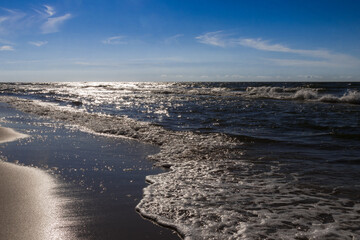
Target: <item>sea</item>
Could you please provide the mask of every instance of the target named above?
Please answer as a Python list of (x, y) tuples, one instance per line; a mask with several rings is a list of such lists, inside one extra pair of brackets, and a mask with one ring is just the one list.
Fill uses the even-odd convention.
[(170, 82), (71, 82), (67, 83), (0, 83), (0, 101), (8, 103), (18, 110), (63, 122), (87, 132), (104, 136), (136, 139), (140, 142), (157, 145), (161, 151), (148, 156), (148, 160), (167, 171), (145, 177), (149, 184), (136, 208), (141, 215), (167, 227), (174, 229), (185, 239), (360, 239), (360, 82), (296, 82), (267, 83), (263, 82), (214, 82), (188, 83)]

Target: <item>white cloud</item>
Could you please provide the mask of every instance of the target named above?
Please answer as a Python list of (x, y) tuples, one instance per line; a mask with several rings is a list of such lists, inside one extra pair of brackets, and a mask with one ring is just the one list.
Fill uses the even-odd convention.
[(348, 61), (358, 61), (357, 59), (348, 55), (336, 53), (333, 53), (327, 50), (314, 50), (296, 49), (290, 48), (281, 44), (271, 44), (267, 41), (260, 39), (243, 38), (243, 39), (238, 39), (237, 44), (247, 47), (253, 48), (259, 50), (276, 52), (291, 53), (299, 55), (322, 59)]
[(247, 47), (263, 51), (283, 53), (291, 54), (303, 58), (305, 57), (313, 59), (266, 59), (274, 63), (281, 66), (302, 66), (325, 67), (336, 67), (343, 66), (352, 67), (360, 65), (360, 60), (354, 57), (345, 54), (335, 53), (328, 50), (321, 49), (319, 50), (297, 49), (288, 47), (282, 44), (275, 43), (270, 43), (270, 41), (263, 40), (260, 38), (230, 38), (229, 35), (225, 35), (222, 30), (215, 32), (209, 32), (203, 35), (196, 37), (198, 41), (204, 44), (220, 47), (229, 47), (240, 46)]
[(194, 39), (196, 39), (201, 43), (215, 46), (222, 47), (226, 47), (227, 43), (224, 34), (221, 33), (224, 31), (217, 31), (215, 32), (209, 32), (199, 36)]
[(73, 16), (69, 13), (66, 14), (62, 16), (49, 18), (48, 18), (46, 22), (43, 24), (41, 28), (43, 33), (47, 34), (48, 33), (52, 33), (57, 32), (59, 31), (59, 27), (67, 20), (71, 18)]
[(128, 42), (122, 41), (125, 37), (126, 36), (112, 36), (114, 37), (110, 37), (102, 41), (103, 44), (113, 44), (111, 45), (120, 44), (125, 44)]
[(268, 41), (264, 41), (260, 39), (254, 39), (248, 38), (246, 39), (232, 40), (233, 42), (243, 46), (254, 48), (260, 50), (268, 51), (281, 52), (292, 52), (295, 51), (291, 49), (284, 46), (280, 44), (268, 44)]
[(32, 9), (25, 11), (14, 10), (12, 9), (0, 8), (0, 34), (7, 34), (22, 35), (26, 34), (30, 32), (32, 33), (38, 31), (38, 28), (40, 28), (42, 33), (47, 33), (58, 32), (60, 27), (64, 22), (73, 16), (69, 13), (64, 14), (61, 16), (56, 16), (55, 8), (49, 5), (43, 5), (40, 10), (36, 9)]
[(47, 16), (51, 16), (50, 17), (54, 15), (56, 13), (54, 8), (48, 5), (44, 5), (45, 9), (44, 11), (49, 15)]
[(267, 41), (261, 39), (241, 38), (243, 39), (233, 40), (236, 44), (247, 47), (253, 48), (259, 50), (265, 51), (276, 52), (288, 53), (305, 57), (315, 58), (310, 60), (298, 59), (268, 59), (282, 66), (301, 66), (326, 67), (349, 66), (355, 66), (360, 64), (360, 60), (354, 57), (344, 54), (336, 53), (326, 50), (316, 50), (298, 49), (290, 48), (284, 45), (280, 44), (272, 44)]
[(55, 8), (49, 5), (43, 5), (43, 8), (39, 9), (32, 9), (35, 11), (44, 18), (52, 17), (52, 16), (56, 14)]
[(0, 46), (0, 51), (14, 51), (14, 48), (13, 47), (8, 45), (3, 45), (5, 46)]
[(40, 47), (47, 44), (49, 42), (45, 41), (38, 41), (34, 42), (27, 42), (30, 44), (35, 46)]

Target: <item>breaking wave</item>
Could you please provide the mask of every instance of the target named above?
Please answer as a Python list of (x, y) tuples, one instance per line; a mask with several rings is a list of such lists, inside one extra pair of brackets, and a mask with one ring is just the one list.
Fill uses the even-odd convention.
[(360, 104), (360, 92), (355, 90), (349, 90), (342, 95), (343, 96), (338, 96), (330, 94), (320, 94), (318, 91), (322, 89), (302, 88), (293, 88), (277, 87), (263, 86), (261, 87), (248, 87), (245, 92), (246, 93), (240, 94), (244, 97), (257, 98), (266, 98), (282, 100), (298, 100), (311, 101), (333, 103), (339, 103)]
[[(115, 83), (75, 83), (30, 83), (26, 84), (8, 83), (0, 86), (0, 93), (9, 93), (16, 96), (18, 94), (28, 96), (37, 94), (45, 99), (50, 99), (61, 102), (71, 102), (75, 106), (79, 106), (95, 99), (87, 99), (88, 93), (112, 93), (116, 92), (119, 94), (140, 93), (164, 95), (205, 96), (215, 96), (236, 97), (256, 99), (261, 98), (284, 100), (298, 100), (314, 102), (337, 103), (360, 104), (360, 91), (349, 89), (341, 95), (336, 94), (322, 93), (326, 90), (323, 88), (300, 86), (293, 87), (275, 86), (260, 86), (242, 87), (235, 89), (223, 86), (219, 86), (215, 87), (211, 85), (204, 84), (200, 87), (193, 83), (185, 83), (181, 84), (173, 83), (157, 83), (155, 86), (154, 83), (126, 83), (121, 84)], [(73, 89), (77, 89), (77, 93), (73, 94)], [(82, 93), (81, 89), (87, 90)]]

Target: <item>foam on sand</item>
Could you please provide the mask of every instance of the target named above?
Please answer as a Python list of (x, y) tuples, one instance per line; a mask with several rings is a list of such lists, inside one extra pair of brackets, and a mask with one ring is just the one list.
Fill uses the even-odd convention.
[[(0, 161), (0, 239), (27, 239), (31, 240), (46, 239), (68, 239), (67, 234), (60, 229), (59, 221), (60, 217), (60, 204), (59, 199), (55, 198), (52, 194), (55, 188), (55, 181), (52, 177), (41, 170), (29, 167), (20, 166), (10, 163)], [(0, 143), (12, 141), (22, 138), (27, 137), (27, 135), (19, 133), (11, 129), (0, 127)]]

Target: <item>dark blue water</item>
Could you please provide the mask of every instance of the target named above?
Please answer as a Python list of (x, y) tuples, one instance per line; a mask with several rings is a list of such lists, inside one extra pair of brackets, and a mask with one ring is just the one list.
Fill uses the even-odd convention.
[[(360, 130), (359, 126), (360, 116), (360, 83), (130, 83), (79, 83), (67, 84), (2, 84), (0, 90), (3, 95), (13, 96), (55, 103), (61, 106), (68, 106), (78, 109), (84, 109), (88, 112), (96, 112), (118, 116), (126, 116), (141, 121), (148, 121), (176, 131), (211, 132), (225, 133), (238, 138), (246, 142), (270, 143), (283, 144), (287, 146), (310, 147), (319, 150), (334, 152), (339, 149), (347, 150), (346, 154), (339, 155), (337, 151), (331, 154), (327, 153), (326, 161), (338, 161), (351, 162), (350, 155), (356, 156), (355, 152), (359, 150)], [(359, 159), (353, 159), (355, 165)]]
[[(0, 84), (0, 91), (5, 100), (22, 110), (71, 122), (99, 133), (122, 135), (163, 146), (161, 153), (150, 158), (163, 164), (173, 166), (173, 172), (149, 178), (155, 184), (150, 187), (157, 194), (146, 194), (139, 208), (145, 215), (156, 218), (158, 222), (167, 222), (184, 235), (205, 238), (245, 238), (256, 239), (265, 236), (277, 239), (289, 234), (300, 239), (358, 239), (360, 234), (360, 109), (360, 83), (87, 83), (7, 84)], [(219, 222), (228, 222), (224, 227)], [(186, 215), (178, 213), (186, 210)]]

